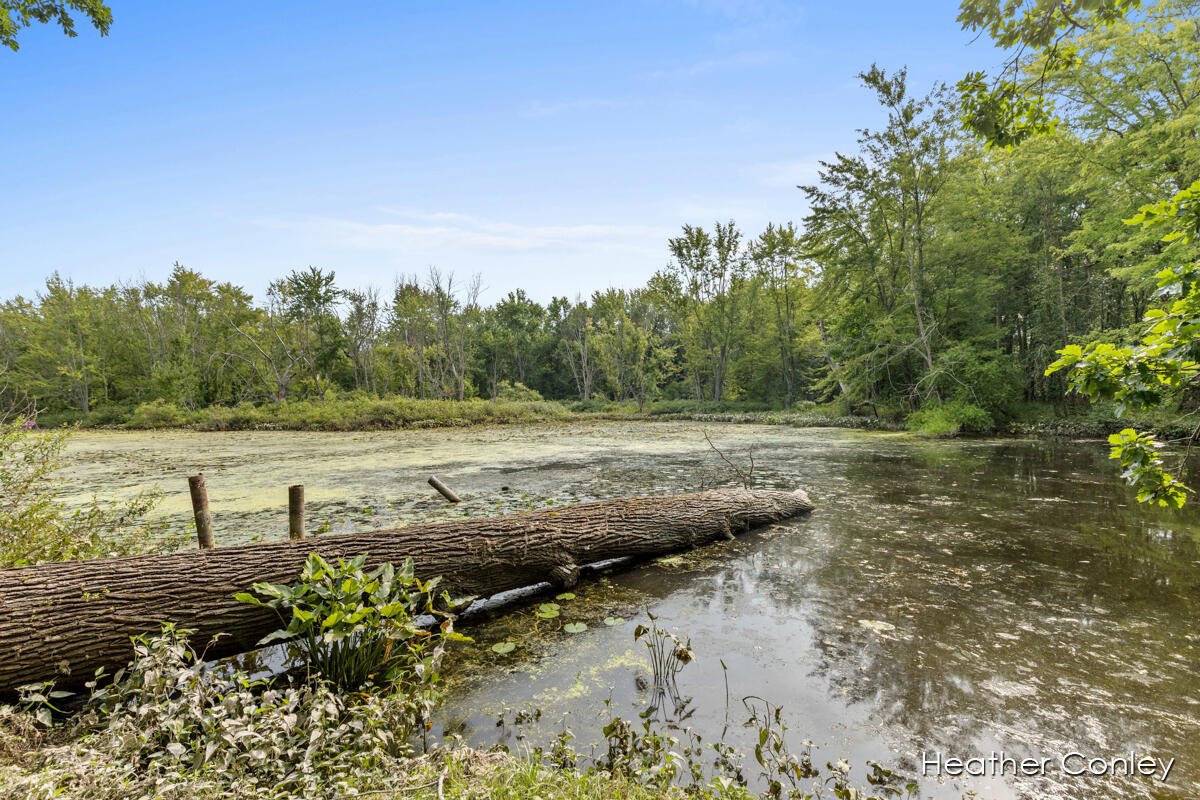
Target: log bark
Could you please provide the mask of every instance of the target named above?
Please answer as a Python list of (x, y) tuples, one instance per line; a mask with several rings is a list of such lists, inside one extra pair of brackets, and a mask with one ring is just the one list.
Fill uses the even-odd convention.
[(130, 636), (156, 631), (165, 620), (195, 631), (193, 642), (200, 648), (216, 633), (228, 634), (207, 652), (213, 656), (253, 649), (261, 637), (279, 626), (274, 612), (234, 601), (233, 594), (249, 590), (254, 582), (290, 583), (296, 579), (307, 553), (315, 551), (327, 559), (369, 553), (368, 565), (413, 558), (418, 576), (426, 579), (439, 575), (452, 596), (484, 597), (549, 581), (556, 587), (574, 586), (580, 566), (615, 558), (655, 556), (726, 538), (732, 532), (800, 515), (813, 508), (804, 492), (722, 489), (687, 495), (613, 499), (500, 517), (468, 519), (360, 534), (325, 536), (314, 539), (144, 556), (57, 563), (0, 571), (0, 692), (9, 692), (23, 684), (53, 679), (63, 688), (82, 686), (100, 666), (111, 672), (127, 663), (132, 652)]

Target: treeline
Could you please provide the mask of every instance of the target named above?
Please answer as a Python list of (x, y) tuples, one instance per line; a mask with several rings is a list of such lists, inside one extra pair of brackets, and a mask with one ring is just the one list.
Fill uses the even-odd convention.
[(707, 228), (687, 226), (666, 244), (671, 263), (640, 288), (600, 290), (589, 297), (537, 303), (518, 289), (490, 307), (479, 303), (479, 279), (463, 284), (448, 272), (401, 278), (388, 288), (338, 286), (334, 271), (308, 267), (276, 280), (258, 302), (239, 286), (217, 283), (177, 264), (167, 281), (99, 287), (76, 286), (54, 275), (34, 299), (14, 298), (0, 305), (0, 365), (8, 392), (19, 392), (46, 411), (101, 420), (158, 399), (187, 408), (325, 398), (332, 392), (420, 398), (534, 398), (638, 402), (662, 399), (737, 401), (787, 408), (802, 400), (901, 412), (953, 406), (980, 423), (1013, 415), (1030, 401), (1063, 406), (1065, 384), (1043, 371), (1067, 342), (1084, 338), (1126, 339), (1156, 301), (1154, 274), (1188, 254), (1164, 250), (1158, 233), (1123, 224), (1142, 205), (1169, 196), (1200, 176), (1200, 38), (1192, 6), (1171, 1), (1152, 5), (1133, 21), (1075, 35), (1070, 69), (1034, 75), (1058, 102), (1059, 131), (1010, 149), (985, 149), (962, 133), (961, 113), (944, 87), (914, 94), (903, 71), (890, 74), (874, 67), (860, 76), (887, 116), (881, 128), (861, 131), (852, 153), (823, 162), (817, 183), (801, 188), (811, 209), (800, 225), (782, 224), (748, 235), (730, 221)]
[(452, 275), (432, 270), (428, 276), (399, 279), (386, 294), (378, 288), (339, 288), (333, 272), (310, 267), (273, 282), (261, 304), (236, 285), (215, 282), (177, 264), (167, 281), (92, 288), (52, 277), (33, 301), (17, 298), (0, 306), (0, 359), (10, 391), (18, 388), (46, 412), (72, 411), (101, 420), (158, 399), (186, 408), (313, 399), (347, 392), (458, 400), (472, 398), (614, 400), (639, 402), (659, 398), (756, 399), (785, 404), (818, 395), (820, 364), (809, 329), (811, 290), (795, 277), (795, 230), (771, 228), (746, 249), (732, 224), (718, 226), (718, 236), (691, 229), (672, 243), (680, 258), (680, 268), (658, 275), (649, 287), (628, 291), (610, 289), (586, 299), (555, 298), (543, 306), (518, 289), (490, 307), (478, 303), (479, 280), (460, 286)]

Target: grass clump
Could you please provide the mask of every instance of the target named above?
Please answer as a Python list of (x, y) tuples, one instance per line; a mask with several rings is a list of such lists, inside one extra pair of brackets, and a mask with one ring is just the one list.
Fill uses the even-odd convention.
[(565, 409), (557, 403), (541, 400), (537, 393), (515, 384), (509, 393), (511, 398), (492, 400), (473, 399), (461, 401), (398, 397), (380, 398), (363, 394), (257, 405), (243, 403), (233, 406), (214, 406), (192, 411), (162, 400), (140, 405), (122, 423), (128, 428), (149, 429), (187, 427), (206, 431), (259, 430), (345, 431), (432, 427), (456, 427), (487, 423), (501, 424), (542, 421), (560, 418), (566, 415)]

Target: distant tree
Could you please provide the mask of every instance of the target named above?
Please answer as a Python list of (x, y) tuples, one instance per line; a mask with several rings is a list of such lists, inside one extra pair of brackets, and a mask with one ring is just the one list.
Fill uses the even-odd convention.
[(790, 407), (796, 395), (799, 351), (799, 318), (802, 308), (801, 293), (805, 286), (805, 277), (802, 272), (801, 240), (794, 226), (790, 224), (778, 227), (772, 224), (750, 245), (749, 256), (756, 274), (763, 283), (771, 300), (775, 313), (775, 324), (784, 394), (783, 403), (785, 408)]
[(17, 39), (18, 32), (34, 23), (57, 23), (68, 38), (77, 36), (72, 11), (82, 14), (99, 32), (101, 36), (107, 35), (112, 24), (112, 12), (106, 4), (97, 0), (0, 0), (0, 43), (15, 52), (20, 48)]
[(742, 245), (742, 234), (732, 220), (724, 224), (717, 222), (711, 235), (700, 227), (685, 225), (680, 236), (670, 239), (668, 244), (673, 260), (668, 270), (678, 289), (679, 306), (686, 320), (686, 337), (693, 355), (692, 371), (700, 400), (700, 369), (705, 365), (711, 381), (711, 400), (722, 401), (729, 365), (735, 358), (738, 347), (739, 288), (748, 271)]

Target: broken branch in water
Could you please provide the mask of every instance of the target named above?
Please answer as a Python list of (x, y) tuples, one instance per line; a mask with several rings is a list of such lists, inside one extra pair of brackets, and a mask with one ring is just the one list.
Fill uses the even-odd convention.
[(753, 475), (754, 469), (753, 448), (751, 447), (749, 451), (749, 472), (745, 472), (724, 455), (725, 454), (715, 446), (708, 434), (707, 430), (703, 430), (703, 436), (710, 447), (735, 473), (741, 482), (744, 489), (749, 489), (753, 487)]

